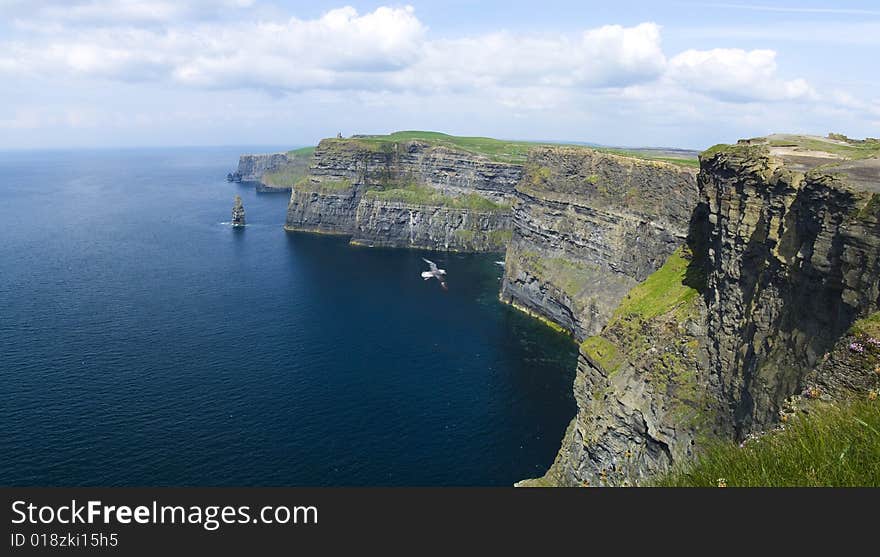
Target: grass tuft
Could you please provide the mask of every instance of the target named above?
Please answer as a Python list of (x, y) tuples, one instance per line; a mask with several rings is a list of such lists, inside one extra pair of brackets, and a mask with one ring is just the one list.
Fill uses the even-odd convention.
[(807, 414), (798, 414), (787, 422), (784, 430), (771, 432), (748, 441), (742, 446), (729, 442), (716, 442), (690, 465), (667, 474), (656, 481), (655, 485), (665, 487), (716, 487), (723, 483), (730, 487), (833, 487), (880, 486), (880, 403), (876, 400), (861, 400), (837, 406), (817, 407)]

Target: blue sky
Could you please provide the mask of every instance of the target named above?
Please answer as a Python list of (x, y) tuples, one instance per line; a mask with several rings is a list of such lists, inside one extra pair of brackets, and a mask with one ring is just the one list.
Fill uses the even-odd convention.
[(523, 1), (361, 2), (242, 0), (0, 0), (0, 149), (188, 145), (306, 145), (331, 135), (421, 129), (519, 139), (587, 141), (613, 145), (702, 147), (778, 131), (824, 134), (833, 130), (855, 137), (880, 136), (880, 75), (876, 70), (880, 44), (880, 3), (756, 0), (658, 2), (623, 0), (597, 2)]

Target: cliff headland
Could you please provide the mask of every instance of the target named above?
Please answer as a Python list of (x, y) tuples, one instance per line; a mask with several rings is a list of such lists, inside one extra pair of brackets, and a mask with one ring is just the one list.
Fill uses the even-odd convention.
[(307, 171), (290, 173), (284, 182), (271, 178), (292, 164), (273, 154), (263, 162), (242, 159), (241, 176), (291, 187), (286, 230), (347, 235), (355, 245), (506, 252), (501, 299), (572, 335), (581, 347), (574, 388), (578, 410), (564, 436), (557, 459), (545, 476), (519, 485), (639, 485), (691, 460), (718, 439), (738, 442), (775, 427), (802, 409), (877, 393), (880, 381), (880, 189), (880, 141), (854, 140), (833, 133), (827, 137), (775, 135), (709, 148), (695, 161), (662, 151), (630, 151), (457, 137), (428, 132), (400, 132), (384, 136), (359, 136), (323, 140), (307, 157)]

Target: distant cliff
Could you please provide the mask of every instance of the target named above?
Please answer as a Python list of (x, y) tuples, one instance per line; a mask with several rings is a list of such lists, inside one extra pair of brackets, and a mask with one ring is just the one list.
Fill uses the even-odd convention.
[(248, 154), (240, 156), (237, 170), (227, 176), (227, 180), (254, 185), (259, 192), (290, 192), (296, 182), (304, 178), (308, 171), (310, 159), (313, 149), (306, 148), (293, 151), (265, 154)]
[(406, 247), (466, 251), (503, 251), (510, 236), (510, 205), (515, 185), (522, 173), (522, 165), (492, 160), (484, 155), (416, 139), (388, 140), (353, 139), (325, 139), (317, 146), (306, 178), (294, 187), (288, 210), (286, 228), (292, 231), (309, 231), (351, 236), (353, 243), (374, 246)]
[(251, 182), (259, 182), (264, 173), (274, 170), (283, 165), (287, 164), (289, 161), (287, 153), (281, 152), (282, 153), (260, 154), (248, 154), (240, 156), (238, 166), (236, 172), (242, 181)]
[(693, 213), (687, 245), (674, 252), (659, 269), (625, 296), (602, 331), (582, 342), (575, 384), (578, 413), (567, 430), (555, 463), (544, 477), (521, 485), (614, 485), (639, 483), (694, 456), (708, 439), (738, 440), (772, 427), (809, 400), (835, 400), (878, 388), (880, 377), (873, 347), (880, 324), (880, 162), (869, 148), (831, 141), (775, 136), (731, 146), (719, 146), (703, 153), (698, 181), (700, 195)]

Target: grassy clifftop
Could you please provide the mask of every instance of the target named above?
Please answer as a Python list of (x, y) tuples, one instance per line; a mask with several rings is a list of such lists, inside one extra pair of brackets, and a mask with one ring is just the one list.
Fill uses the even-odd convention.
[(287, 156), (304, 157), (309, 157), (313, 154), (315, 150), (315, 146), (309, 146), (287, 151)]
[(749, 155), (772, 154), (784, 156), (803, 156), (829, 159), (858, 160), (880, 157), (880, 140), (874, 138), (858, 139), (852, 139), (842, 135), (831, 133), (827, 137), (792, 134), (773, 134), (768, 136), (742, 140), (736, 144), (718, 144), (708, 149), (701, 154), (704, 159), (722, 152), (742, 156)]
[[(562, 145), (558, 143), (506, 140), (502, 140), (485, 137), (454, 136), (439, 132), (409, 130), (383, 135), (356, 135), (346, 139), (326, 139), (321, 142), (327, 145), (338, 144), (341, 148), (354, 145), (378, 151), (400, 142), (416, 140), (425, 142), (433, 145), (446, 147), (484, 156), (496, 162), (523, 163), (527, 158), (529, 150), (537, 146), (545, 146)], [(657, 160), (685, 166), (698, 167), (697, 159), (671, 157), (661, 150), (643, 150), (622, 149), (577, 145), (571, 146), (648, 160)]]

